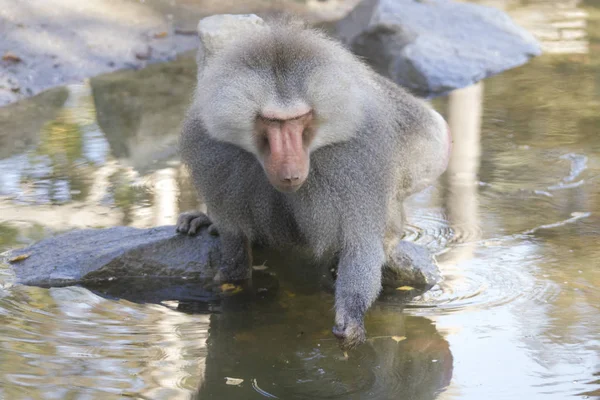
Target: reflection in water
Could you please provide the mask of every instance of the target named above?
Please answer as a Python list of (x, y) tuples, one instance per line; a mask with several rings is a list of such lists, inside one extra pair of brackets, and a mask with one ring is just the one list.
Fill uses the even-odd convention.
[(26, 203), (49, 204), (64, 203), (85, 198), (89, 191), (89, 181), (86, 175), (96, 165), (102, 165), (106, 162), (107, 145), (102, 134), (98, 130), (93, 113), (93, 105), (89, 104), (89, 86), (85, 84), (67, 88), (67, 96), (58, 115), (52, 120), (46, 122), (40, 129), (40, 139), (35, 150), (3, 159), (1, 168), (8, 173), (3, 174), (3, 184), (0, 193), (5, 196), (15, 195), (18, 200)]
[[(206, 374), (195, 398), (200, 399), (242, 398), (247, 399), (267, 397), (287, 399), (363, 398), (386, 399), (390, 398), (432, 399), (449, 384), (452, 376), (453, 360), (448, 344), (428, 318), (403, 315), (401, 305), (390, 301), (377, 303), (365, 322), (371, 339), (345, 360), (329, 328), (333, 317), (333, 295), (321, 288), (319, 268), (301, 257), (269, 251), (259, 251), (256, 255), (258, 263), (273, 265), (264, 272), (256, 271), (253, 278), (256, 292), (255, 296), (234, 296), (222, 299), (215, 307), (219, 312), (211, 315), (206, 364)], [(240, 384), (226, 385), (226, 377), (244, 381)]]
[[(63, 288), (46, 290), (35, 288), (16, 288), (2, 302), (3, 307), (2, 350), (0, 360), (3, 370), (1, 395), (8, 399), (35, 398), (70, 398), (84, 396), (101, 399), (115, 399), (132, 394), (149, 398), (179, 399), (190, 398), (182, 388), (182, 380), (189, 380), (192, 386), (199, 384), (204, 371), (203, 358), (209, 318), (203, 315), (191, 316), (173, 311), (161, 306), (141, 306), (122, 301), (116, 302), (103, 299), (82, 288)], [(19, 367), (9, 372), (4, 368), (10, 365)], [(4, 340), (11, 337), (19, 338), (19, 340)]]
[(455, 91), (448, 96), (448, 123), (453, 136), (453, 149), (446, 174), (447, 183), (445, 204), (447, 216), (453, 231), (453, 243), (468, 243), (461, 247), (462, 256), (458, 257), (455, 250), (453, 258), (455, 263), (459, 258), (469, 258), (473, 248), (467, 244), (479, 239), (479, 227), (478, 200), (477, 196), (480, 148), (483, 82), (469, 87)]
[[(0, 398), (47, 398), (258, 399), (262, 398), (419, 399), (564, 399), (575, 395), (599, 398), (600, 382), (600, 289), (600, 228), (600, 135), (600, 52), (593, 52), (600, 42), (600, 7), (587, 7), (586, 35), (587, 57), (544, 56), (525, 66), (434, 101), (434, 106), (446, 115), (455, 139), (449, 169), (438, 185), (413, 197), (406, 238), (424, 245), (436, 253), (446, 279), (439, 288), (405, 304), (399, 295), (378, 300), (366, 320), (370, 341), (344, 359), (330, 333), (333, 297), (323, 286), (326, 273), (302, 259), (283, 254), (258, 254), (268, 268), (254, 272), (253, 285), (234, 295), (218, 295), (202, 282), (106, 282), (104, 287), (47, 289), (0, 286)], [(132, 225), (142, 227), (172, 223), (178, 212), (199, 206), (196, 194), (173, 149), (195, 77), (192, 55), (168, 64), (96, 78), (89, 82), (48, 92), (30, 100), (0, 110), (0, 250), (18, 246), (63, 230), (87, 226)], [(553, 14), (536, 1), (524, 6), (542, 14), (539, 20), (554, 23)], [(501, 1), (517, 16), (523, 8), (517, 1)], [(562, 15), (574, 9), (555, 7)]]
[[(372, 311), (367, 326), (373, 337), (347, 360), (341, 355), (336, 341), (331, 339), (329, 330), (316, 333), (315, 325), (330, 324), (326, 307), (315, 307), (315, 299), (295, 297), (294, 304), (309, 303), (311, 308), (302, 312), (268, 310), (263, 308), (245, 312), (216, 314), (211, 319), (211, 335), (205, 380), (196, 399), (262, 398), (253, 391), (267, 393), (272, 397), (286, 399), (364, 398), (371, 399), (405, 398), (414, 399), (433, 399), (450, 381), (452, 374), (452, 357), (447, 343), (439, 334), (430, 320), (420, 317), (405, 317), (396, 310), (379, 307)], [(240, 386), (223, 385), (225, 376), (245, 380)], [(404, 338), (408, 331), (412, 333), (411, 338)]]
[(589, 50), (589, 43), (587, 29), (588, 12), (580, 8), (582, 0), (555, 0), (551, 1), (539, 0), (529, 1), (527, 5), (511, 12), (511, 16), (533, 33), (540, 42), (544, 53), (565, 54), (587, 54)]
[[(1, 122), (11, 136), (1, 139), (12, 145), (18, 143), (19, 131), (15, 126), (15, 119), (28, 128), (27, 135), (38, 135), (35, 144), (0, 159), (0, 198), (8, 201), (9, 206), (3, 208), (2, 224), (6, 224), (6, 228), (22, 232), (13, 243), (24, 243), (35, 225), (43, 222), (43, 227), (56, 231), (78, 228), (113, 226), (122, 224), (142, 227), (174, 223), (177, 212), (177, 181), (185, 178), (177, 161), (175, 147), (179, 126), (190, 98), (195, 76), (194, 56), (188, 55), (170, 64), (153, 66), (137, 73), (131, 71), (95, 78), (83, 84), (70, 85), (59, 91), (52, 91), (39, 96), (47, 102), (43, 106), (29, 107), (18, 104), (11, 105), (1, 114), (6, 120)], [(33, 124), (29, 120), (38, 110), (42, 111)], [(186, 209), (193, 208), (195, 204), (184, 204)]]
[[(540, 43), (544, 54), (587, 54), (590, 50), (588, 21), (590, 14), (588, 10), (581, 8), (587, 0), (468, 0), (471, 2), (478, 3), (502, 9), (508, 13), (515, 21), (533, 34)], [(588, 0), (589, 4), (597, 0)]]

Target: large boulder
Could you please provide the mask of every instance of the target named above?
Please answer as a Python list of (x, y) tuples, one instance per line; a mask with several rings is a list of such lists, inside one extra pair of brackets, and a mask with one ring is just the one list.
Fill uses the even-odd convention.
[(490, 76), (526, 63), (530, 58), (541, 54), (541, 47), (531, 34), (514, 23), (504, 12), (490, 7), (447, 0), (365, 0), (346, 17), (337, 24), (337, 34), (355, 53), (365, 58), (377, 71), (417, 94), (423, 96), (440, 95), (455, 89), (465, 87)]

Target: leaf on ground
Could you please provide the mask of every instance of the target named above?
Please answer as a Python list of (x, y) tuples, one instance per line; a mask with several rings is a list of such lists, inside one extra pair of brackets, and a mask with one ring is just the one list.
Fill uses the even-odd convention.
[(397, 287), (396, 290), (403, 291), (410, 291), (415, 289), (414, 287), (408, 286), (399, 286), (401, 287)]
[(229, 292), (236, 293), (242, 291), (242, 288), (236, 285), (229, 283), (225, 283), (220, 286), (221, 291), (225, 292)]
[(253, 268), (253, 270), (260, 271), (266, 270), (268, 268), (267, 266), (263, 264), (264, 265), (259, 265), (251, 267)]
[(286, 290), (285, 292), (287, 296), (291, 297), (292, 298), (296, 296), (296, 294), (290, 291), (288, 291)]
[(21, 57), (11, 52), (7, 52), (2, 56), (2, 60), (5, 61), (16, 62), (14, 63), (20, 62), (22, 61)]
[(163, 32), (159, 32), (154, 34), (154, 38), (163, 38), (167, 36), (169, 34), (165, 31), (161, 31)]
[(226, 383), (228, 385), (240, 385), (242, 382), (243, 384), (244, 379), (238, 378), (225, 377)]
[(10, 259), (9, 258), (9, 262), (13, 263), (16, 262), (22, 261), (30, 257), (30, 254), (24, 254), (17, 256)]
[(371, 337), (366, 340), (371, 341), (372, 341), (384, 339), (391, 339), (397, 342), (397, 343), (403, 341), (407, 339), (407, 337), (405, 336), (373, 336)]

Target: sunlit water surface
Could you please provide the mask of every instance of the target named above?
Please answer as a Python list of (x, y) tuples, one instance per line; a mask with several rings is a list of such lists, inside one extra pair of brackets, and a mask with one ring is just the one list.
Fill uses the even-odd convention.
[[(273, 296), (251, 299), (233, 296), (210, 304), (175, 297), (147, 304), (128, 293), (125, 301), (108, 288), (105, 292), (76, 287), (46, 289), (3, 285), (0, 289), (0, 399), (262, 399), (533, 399), (600, 398), (600, 99), (600, 75), (598, 9), (588, 8), (592, 50), (585, 54), (545, 55), (530, 64), (432, 102), (448, 120), (456, 139), (449, 171), (438, 184), (409, 200), (410, 217), (405, 239), (422, 244), (434, 251), (445, 276), (439, 287), (405, 304), (392, 296), (377, 303), (367, 316), (368, 342), (344, 359), (330, 332), (333, 319), (331, 293), (320, 288), (310, 267), (281, 255), (265, 263), (276, 282)], [(195, 73), (192, 56), (173, 63), (91, 79), (87, 83), (54, 90), (0, 111), (0, 250), (15, 248), (70, 229), (122, 225), (146, 227), (173, 223), (178, 212), (199, 206), (174, 150), (179, 126), (191, 95)]]

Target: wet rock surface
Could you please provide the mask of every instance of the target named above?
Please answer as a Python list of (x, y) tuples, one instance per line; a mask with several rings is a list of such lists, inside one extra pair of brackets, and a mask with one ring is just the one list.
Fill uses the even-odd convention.
[(383, 285), (394, 288), (401, 285), (414, 286), (424, 289), (428, 289), (441, 281), (441, 275), (438, 267), (430, 252), (424, 247), (411, 242), (401, 241), (396, 245), (396, 250), (392, 255), (391, 260), (383, 271)]
[[(165, 286), (169, 280), (172, 285), (185, 287), (181, 279), (208, 280), (215, 275), (220, 259), (220, 244), (218, 238), (210, 235), (204, 229), (199, 235), (192, 237), (175, 233), (175, 226), (162, 226), (157, 228), (141, 229), (126, 227), (117, 227), (101, 229), (76, 230), (44, 240), (25, 248), (3, 253), (4, 262), (11, 266), (15, 277), (15, 283), (42, 287), (61, 286), (77, 284), (100, 284), (110, 282), (109, 286), (117, 286), (121, 282), (135, 281), (138, 287), (145, 286), (143, 279), (147, 279), (147, 284), (156, 286), (157, 279), (162, 279)], [(383, 285), (392, 287), (407, 285), (428, 289), (441, 279), (438, 268), (427, 249), (415, 244), (401, 241), (390, 265), (385, 268)]]
[[(137, 277), (205, 279), (213, 276), (219, 261), (219, 240), (204, 231), (195, 237), (176, 234), (174, 226), (163, 226), (158, 228), (142, 229), (127, 227), (116, 227), (104, 229), (75, 230), (65, 234), (43, 240), (29, 247), (5, 253), (5, 257), (12, 267), (17, 283), (35, 286), (62, 286), (88, 282), (114, 280)], [(23, 260), (10, 262), (20, 256), (28, 256)]]
[(474, 4), (461, 3), (451, 0), (365, 0), (337, 25), (337, 34), (355, 53), (363, 57), (380, 73), (420, 95), (426, 96), (443, 94), (452, 90), (468, 86), (485, 78), (524, 64), (531, 58), (541, 54), (540, 46), (531, 34), (514, 23), (508, 15), (498, 9)]

